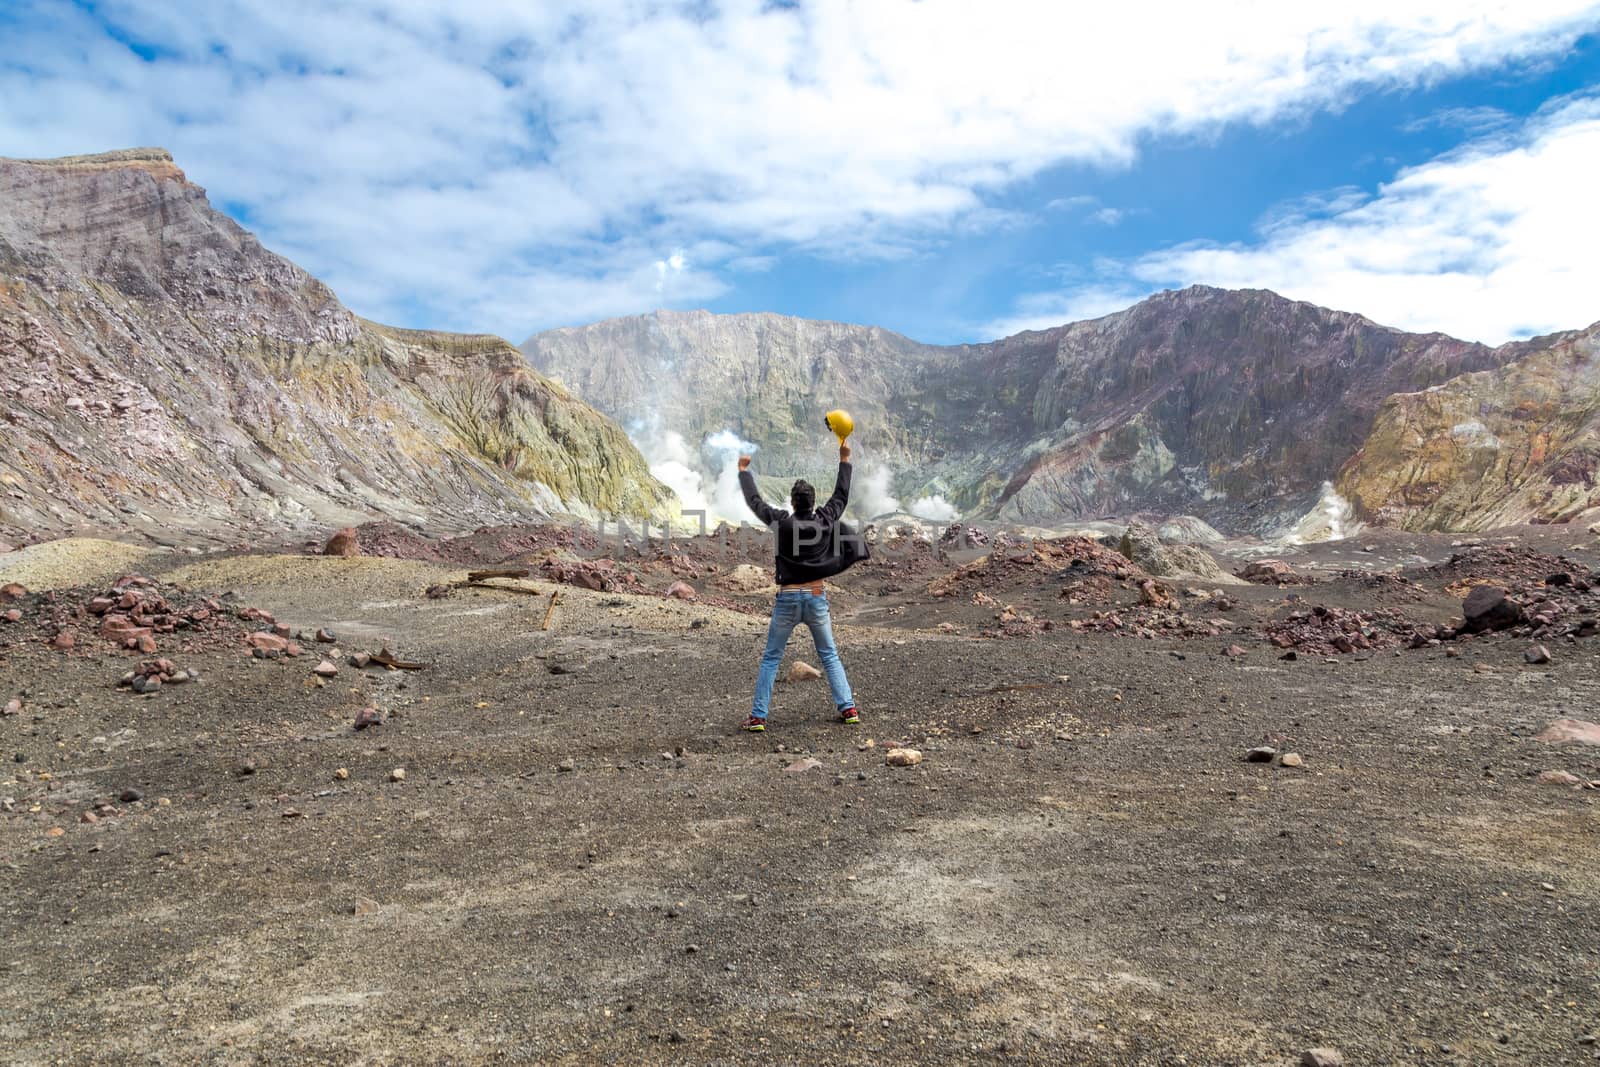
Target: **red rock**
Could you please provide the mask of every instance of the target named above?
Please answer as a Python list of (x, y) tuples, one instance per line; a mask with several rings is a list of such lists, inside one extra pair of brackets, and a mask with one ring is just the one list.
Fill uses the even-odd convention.
[(271, 652), (282, 652), (287, 649), (289, 642), (277, 635), (266, 631), (257, 631), (246, 635), (246, 641), (250, 648)]
[(154, 654), (157, 650), (157, 645), (153, 637), (149, 634), (144, 634), (136, 639), (136, 646), (139, 651), (144, 654)]
[(196, 609), (189, 614), (189, 619), (194, 622), (199, 622), (204, 621), (210, 617), (211, 613), (209, 609), (203, 607)]
[(1237, 658), (1247, 655), (1246, 650), (1237, 644), (1232, 644), (1223, 651), (1223, 655), (1230, 658)]
[(287, 639), (292, 636), (292, 628), (286, 624), (278, 623), (273, 626), (272, 632), (281, 637)]
[(0, 618), (9, 623), (14, 623), (20, 621), (22, 617), (22, 612), (17, 609), (9, 609), (2, 614), (0, 614)]
[(358, 731), (363, 730), (371, 726), (382, 725), (382, 713), (374, 706), (370, 706), (361, 710), (354, 721), (353, 728)]
[(114, 602), (108, 597), (95, 597), (88, 602), (86, 609), (90, 614), (99, 615), (104, 615), (114, 606)]
[(668, 589), (666, 595), (672, 598), (683, 600), (694, 600), (697, 595), (693, 587), (682, 581), (675, 581)]
[(315, 634), (315, 640), (322, 643), (333, 643), (337, 640), (333, 632), (325, 628), (319, 628)]
[(292, 641), (287, 642), (283, 650), (285, 655), (292, 658), (301, 656), (304, 653), (302, 647), (296, 643)]
[(326, 556), (338, 556), (348, 558), (360, 556), (359, 541), (355, 528), (346, 528), (335, 533), (324, 545), (322, 554)]
[(20, 698), (12, 698), (5, 706), (3, 712), (4, 716), (14, 716), (20, 714), (23, 706)]
[(55, 650), (64, 651), (74, 649), (76, 644), (75, 636), (69, 632), (64, 632), (57, 635), (50, 643), (50, 647)]
[(100, 635), (106, 639), (120, 639), (126, 636), (129, 631), (137, 628), (135, 623), (125, 615), (119, 614), (107, 614), (102, 619), (100, 625)]
[(13, 602), (20, 599), (28, 593), (23, 585), (14, 582), (0, 585), (0, 604)]
[(325, 678), (332, 678), (338, 674), (338, 668), (331, 661), (323, 660), (313, 668), (313, 674)]

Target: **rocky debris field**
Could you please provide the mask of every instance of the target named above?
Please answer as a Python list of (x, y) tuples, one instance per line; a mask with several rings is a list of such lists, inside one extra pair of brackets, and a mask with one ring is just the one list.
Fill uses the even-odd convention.
[[(803, 630), (790, 646), (765, 735), (740, 733), (771, 598), (765, 559), (712, 538), (596, 558), (550, 531), (484, 531), (470, 559), (414, 542), (411, 559), (296, 552), (141, 561), (139, 574), (0, 591), (0, 734), (1, 1034), (7, 1062), (248, 1063), (1063, 1063), (1141, 1065), (1578, 1063), (1594, 1059), (1600, 984), (1600, 644), (1585, 634), (1597, 553), (1565, 531), (1532, 529), (1474, 547), (1416, 537), (1300, 549), (1283, 556), (1300, 581), (1221, 583), (1158, 576), (1093, 539), (944, 544), (937, 536), (849, 572), (829, 597), (864, 724), (838, 725)], [(624, 584), (595, 590), (542, 569), (549, 551), (566, 564), (606, 563)], [(1476, 629), (1463, 600), (1492, 585), (1495, 628)], [(528, 576), (469, 581), (466, 570), (510, 564)], [(1251, 560), (1220, 552), (1219, 570), (1237, 575)], [(358, 527), (363, 552), (385, 542)]]

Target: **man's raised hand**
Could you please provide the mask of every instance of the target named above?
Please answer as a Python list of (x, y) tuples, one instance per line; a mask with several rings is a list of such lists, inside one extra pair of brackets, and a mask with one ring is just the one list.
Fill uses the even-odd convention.
[(747, 470), (751, 462), (751, 457), (747, 455), (741, 455), (738, 459), (738, 468), (741, 472)]
[(849, 462), (851, 457), (851, 447), (846, 443), (841, 442), (839, 453), (840, 462), (843, 463)]

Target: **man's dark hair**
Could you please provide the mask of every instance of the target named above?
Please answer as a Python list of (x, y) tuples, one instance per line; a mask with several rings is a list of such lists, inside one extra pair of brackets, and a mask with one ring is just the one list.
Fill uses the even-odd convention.
[(815, 504), (815, 488), (803, 478), (795, 481), (791, 489), (791, 504), (796, 515), (806, 515), (813, 511)]

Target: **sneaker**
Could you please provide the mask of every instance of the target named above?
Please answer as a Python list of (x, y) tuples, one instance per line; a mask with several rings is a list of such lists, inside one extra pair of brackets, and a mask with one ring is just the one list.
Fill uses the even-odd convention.
[(857, 709), (853, 706), (850, 707), (839, 709), (839, 722), (846, 724), (855, 725), (861, 722)]
[(763, 732), (765, 729), (766, 720), (752, 715), (745, 720), (742, 724), (742, 729), (752, 732)]

